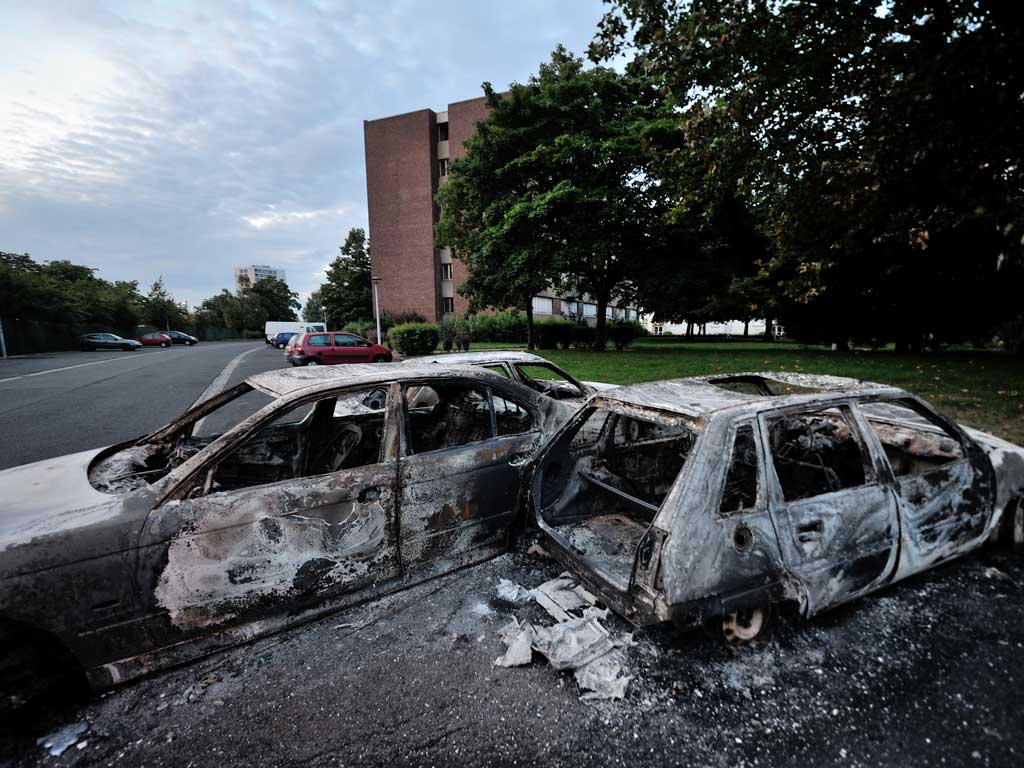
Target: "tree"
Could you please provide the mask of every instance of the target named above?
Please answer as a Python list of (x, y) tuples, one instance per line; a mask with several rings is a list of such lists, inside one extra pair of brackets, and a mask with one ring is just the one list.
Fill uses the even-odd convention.
[(303, 319), (307, 322), (322, 322), (324, 319), (324, 310), (323, 301), (320, 287), (311, 293), (304, 306), (303, 311)]
[(327, 280), (317, 289), (323, 309), (332, 325), (338, 328), (351, 321), (373, 317), (372, 297), (371, 264), (369, 245), (365, 232), (362, 228), (354, 228), (349, 231), (337, 257), (333, 261), (326, 272)]
[(658, 0), (618, 0), (602, 22), (590, 54), (598, 60), (635, 46), (634, 66), (659, 77), (680, 104), (679, 127), (687, 143), (706, 159), (709, 186), (738, 190), (751, 201), (771, 248), (762, 273), (784, 305), (788, 325), (843, 344), (849, 339), (896, 340), (904, 349), (981, 332), (1021, 307), (1012, 294), (1022, 275), (1024, 108), (1024, 36), (1011, 5), (978, 0), (915, 0), (775, 3), (704, 0), (667, 4)]
[(298, 301), (298, 294), (291, 291), (286, 283), (275, 277), (267, 277), (259, 280), (252, 285), (248, 287), (248, 292), (257, 298), (265, 315), (269, 319), (284, 321), (293, 321), (299, 319), (294, 311), (302, 307)]
[(526, 84), (513, 84), (507, 96), (497, 96), (489, 84), (484, 85), (490, 113), (467, 144), (465, 158), (452, 164), (449, 180), (437, 194), (442, 213), (437, 235), (468, 268), (469, 278), (461, 289), (478, 306), (524, 306), (532, 324), (531, 297), (554, 281), (565, 290), (592, 295), (598, 307), (595, 349), (604, 348), (606, 308), (612, 300), (630, 295), (635, 289), (631, 279), (635, 266), (656, 243), (658, 190), (647, 175), (643, 131), (665, 105), (649, 79), (599, 66), (584, 71), (582, 60), (560, 47)]
[(181, 326), (185, 317), (185, 313), (181, 307), (165, 289), (162, 276), (160, 276), (152, 285), (143, 302), (142, 313), (142, 320), (146, 323), (157, 327), (163, 330), (170, 330)]

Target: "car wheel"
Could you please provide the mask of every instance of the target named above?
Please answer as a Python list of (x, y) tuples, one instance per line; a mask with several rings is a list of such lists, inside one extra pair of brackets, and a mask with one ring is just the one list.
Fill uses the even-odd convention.
[(134, 348), (133, 347), (128, 345), (124, 345), (121, 347), (122, 351), (130, 351)]
[(0, 620), (0, 711), (7, 720), (13, 715), (30, 714), (24, 711), (46, 698), (82, 698), (86, 688), (83, 675), (65, 648), (50, 636), (27, 629), (21, 625)]
[(166, 348), (170, 346), (170, 343), (166, 342), (161, 342), (160, 346), (164, 348)]
[(1024, 495), (1011, 501), (1008, 505), (1003, 523), (1003, 541), (1016, 553), (1024, 553)]
[(737, 646), (764, 639), (771, 631), (775, 623), (776, 611), (773, 603), (765, 606), (759, 606), (730, 613), (722, 617), (720, 626), (722, 639), (729, 645)]
[(188, 344), (188, 346), (193, 346), (198, 342), (193, 341), (189, 341)]
[(386, 358), (382, 355), (377, 355), (372, 358), (372, 362), (375, 363), (381, 363), (386, 361)]
[(283, 350), (285, 348), (285, 344), (281, 343), (279, 343), (276, 345), (279, 350)]
[(304, 364), (308, 366), (316, 366), (320, 365), (320, 361), (316, 358), (307, 358)]

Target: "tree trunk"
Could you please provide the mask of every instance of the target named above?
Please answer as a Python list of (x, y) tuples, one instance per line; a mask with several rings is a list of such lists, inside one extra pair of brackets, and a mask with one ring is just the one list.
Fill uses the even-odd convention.
[(597, 313), (594, 342), (593, 347), (594, 351), (604, 351), (606, 344), (606, 314), (608, 302), (607, 295), (600, 294), (596, 297), (597, 301)]
[(532, 297), (529, 297), (526, 302), (527, 335), (527, 346), (528, 350), (534, 350), (534, 321), (532, 305)]
[(765, 324), (764, 341), (769, 342), (773, 341), (774, 337), (773, 332), (774, 323), (772, 318), (766, 316), (765, 320)]
[(744, 324), (743, 337), (746, 338), (749, 336), (749, 329), (750, 319), (744, 320)]

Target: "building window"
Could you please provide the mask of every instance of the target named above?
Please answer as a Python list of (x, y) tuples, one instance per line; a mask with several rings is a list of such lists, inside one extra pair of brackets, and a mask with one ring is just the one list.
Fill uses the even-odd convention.
[(454, 297), (443, 297), (443, 314), (447, 315), (455, 313), (454, 302)]
[(586, 303), (583, 305), (584, 309), (583, 316), (586, 318), (597, 318), (597, 305), (592, 303)]
[(453, 280), (453, 263), (441, 263), (441, 280)]
[(449, 140), (449, 125), (447, 122), (437, 124), (438, 142), (444, 142)]
[(545, 314), (549, 315), (553, 314), (553, 304), (551, 298), (541, 297), (532, 297), (532, 311), (536, 314)]
[(448, 174), (448, 159), (439, 159), (438, 162), (438, 173), (440, 177), (446, 177)]
[(574, 301), (562, 301), (563, 310), (563, 314), (576, 315), (577, 311), (577, 303)]

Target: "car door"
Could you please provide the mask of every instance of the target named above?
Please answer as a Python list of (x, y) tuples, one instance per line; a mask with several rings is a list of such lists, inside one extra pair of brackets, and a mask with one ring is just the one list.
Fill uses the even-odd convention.
[(307, 358), (311, 357), (316, 358), (319, 363), (324, 364), (331, 364), (333, 360), (333, 348), (330, 334), (312, 334), (307, 337), (303, 347), (304, 354)]
[(911, 398), (862, 402), (858, 407), (885, 457), (894, 476), (901, 517), (901, 555), (897, 579), (929, 568), (981, 542), (984, 538), (993, 499), (993, 482), (989, 463), (979, 447), (952, 424)]
[(337, 363), (352, 363), (369, 362), (370, 358), (368, 353), (369, 348), (363, 340), (353, 335), (345, 333), (337, 333), (333, 334), (334, 342), (333, 353)]
[(506, 548), (510, 526), (519, 509), (523, 467), (541, 440), (539, 413), (527, 398), (471, 380), (457, 378), (408, 384), (403, 387), (402, 456), (399, 462), (400, 494), (400, 550), (405, 574), (426, 574), (442, 572), (491, 557)]
[[(223, 447), (211, 446), (186, 464), (170, 500), (151, 512), (142, 535), (141, 580), (151, 602), (151, 611), (161, 616), (153, 631), (161, 644), (226, 626), (287, 614), (284, 623), (328, 602), (352, 601), (365, 591), (398, 576), (397, 521), (397, 422), (399, 390), (365, 387), (309, 401), (309, 397), (282, 408), (273, 403), (261, 411), (261, 426)], [(298, 424), (305, 432), (295, 467), (273, 482), (224, 480), (229, 487), (221, 488), (222, 468), (239, 463), (239, 455), (266, 453), (267, 436), (283, 425)], [(288, 422), (294, 413), (303, 418)], [(286, 464), (293, 457), (279, 457)], [(238, 478), (233, 471), (224, 478)]]
[(765, 454), (771, 458), (767, 468), (770, 479), (769, 504), (787, 566), (797, 577), (805, 593), (808, 615), (846, 601), (880, 586), (892, 578), (898, 556), (899, 524), (894, 492), (881, 469), (885, 465), (865, 441), (848, 404), (816, 409), (788, 409), (759, 417)]

